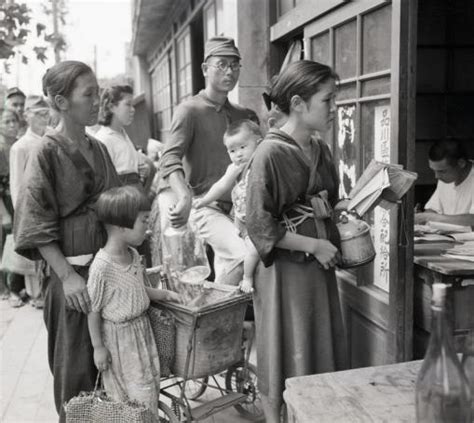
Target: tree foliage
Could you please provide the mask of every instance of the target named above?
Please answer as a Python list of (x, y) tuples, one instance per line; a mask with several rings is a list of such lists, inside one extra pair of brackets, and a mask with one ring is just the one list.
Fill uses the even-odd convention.
[[(0, 58), (4, 63), (4, 70), (9, 73), (10, 61), (17, 54), (21, 55), (22, 63), (27, 64), (29, 60), (28, 56), (21, 47), (26, 43), (28, 37), (32, 36), (30, 28), (31, 11), (25, 3), (14, 2), (0, 2)], [(47, 58), (46, 54), (49, 48), (52, 48), (55, 53), (65, 50), (66, 46), (65, 38), (59, 30), (49, 32), (47, 26), (41, 22), (36, 22), (35, 28), (37, 45), (31, 49), (37, 59), (44, 63)], [(64, 0), (49, 0), (42, 5), (45, 15), (52, 17), (53, 28), (54, 26), (54, 19), (56, 19), (56, 27), (65, 24), (66, 7)], [(53, 16), (53, 1), (56, 1), (56, 16)]]

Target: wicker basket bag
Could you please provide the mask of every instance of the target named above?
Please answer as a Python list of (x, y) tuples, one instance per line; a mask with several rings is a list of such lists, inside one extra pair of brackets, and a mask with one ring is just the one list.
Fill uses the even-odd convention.
[(78, 395), (72, 398), (64, 405), (66, 417), (66, 423), (156, 423), (157, 419), (150, 410), (144, 405), (135, 401), (127, 400), (119, 402), (112, 399), (106, 394), (104, 390), (99, 388), (100, 373), (98, 374), (95, 386), (94, 391), (90, 392), (82, 392)]
[[(158, 308), (157, 305), (151, 304), (148, 310), (148, 314), (157, 347), (160, 363), (160, 371), (161, 377), (166, 377), (170, 375), (174, 363), (175, 353), (176, 331), (176, 325), (174, 317), (168, 311)], [(166, 276), (161, 271), (161, 267), (149, 268), (146, 273), (149, 285), (153, 287), (158, 287), (158, 280), (162, 283), (163, 289), (168, 287)]]

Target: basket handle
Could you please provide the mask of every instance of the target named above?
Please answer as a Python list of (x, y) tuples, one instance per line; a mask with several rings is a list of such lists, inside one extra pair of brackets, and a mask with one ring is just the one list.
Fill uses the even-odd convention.
[[(103, 377), (101, 377), (105, 371), (99, 370), (98, 373), (94, 389), (94, 396), (99, 397), (100, 399), (101, 396), (100, 391), (107, 393), (103, 385)], [(122, 389), (116, 376), (111, 367), (109, 365), (109, 367), (106, 371), (110, 373), (115, 382), (115, 384), (118, 390), (121, 397), (125, 401), (130, 403), (130, 399), (126, 392)], [(100, 384), (100, 390), (98, 389)], [(100, 383), (99, 385), (99, 381), (100, 379)]]

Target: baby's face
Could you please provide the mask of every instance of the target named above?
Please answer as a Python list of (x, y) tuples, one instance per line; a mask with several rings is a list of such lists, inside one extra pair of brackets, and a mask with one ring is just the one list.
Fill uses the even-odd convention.
[(251, 134), (246, 131), (231, 136), (225, 137), (225, 145), (230, 158), (233, 164), (237, 166), (247, 163), (250, 159), (257, 146), (257, 144), (259, 137), (254, 134)]

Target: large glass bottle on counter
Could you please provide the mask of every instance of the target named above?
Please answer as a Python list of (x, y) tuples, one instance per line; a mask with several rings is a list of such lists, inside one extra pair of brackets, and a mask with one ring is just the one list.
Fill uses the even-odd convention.
[(185, 225), (178, 228), (168, 227), (163, 231), (163, 262), (171, 277), (182, 282), (189, 283), (199, 283), (204, 281), (210, 274), (210, 268), (204, 245), (201, 240), (197, 237), (192, 229), (189, 225)]
[(446, 300), (447, 285), (436, 282), (433, 286), (433, 293), (431, 306), (432, 314), (432, 328), (428, 348), (419, 373), (416, 385), (416, 408), (417, 422), (435, 423), (448, 422), (466, 423), (471, 422), (471, 411), (470, 407), (471, 395), (469, 385), (459, 360), (454, 349), (453, 336), (448, 326), (446, 316)]

